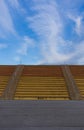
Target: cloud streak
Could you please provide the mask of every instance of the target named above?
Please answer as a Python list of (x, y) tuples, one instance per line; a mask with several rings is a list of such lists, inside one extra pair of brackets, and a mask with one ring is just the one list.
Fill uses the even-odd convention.
[(17, 62), (20, 62), (21, 61), (23, 57), (28, 55), (28, 50), (33, 47), (34, 47), (35, 41), (31, 38), (27, 36), (24, 36), (23, 40), (22, 38), (22, 43), (20, 43), (20, 47), (17, 49), (16, 53), (17, 53), (15, 57), (14, 56), (14, 60)]
[(62, 37), (63, 27), (62, 19), (61, 18), (60, 14), (58, 10), (58, 7), (55, 1), (54, 0), (52, 1), (41, 1), (38, 3), (37, 3), (38, 1), (36, 0), (34, 1), (36, 5), (35, 4), (33, 8), (32, 9), (32, 10), (38, 12), (32, 17), (28, 17), (27, 20), (30, 24), (29, 25), (29, 26), (32, 30), (33, 31), (37, 34), (40, 40), (40, 46), (43, 58), (44, 63), (51, 63), (49, 64), (57, 63), (61, 63), (65, 62), (72, 57), (72, 54), (67, 54), (67, 55), (61, 50), (63, 45), (64, 46), (65, 46), (65, 42)]
[[(82, 60), (83, 58), (81, 59), (81, 55), (78, 50), (77, 52), (78, 46), (78, 45), (81, 46), (81, 43), (82, 41), (75, 43), (72, 40), (70, 41), (63, 39), (63, 35), (64, 31), (63, 32), (64, 26), (65, 24), (66, 26), (66, 21), (63, 19), (62, 14), (63, 13), (60, 13), (59, 7), (56, 2), (55, 0), (50, 1), (46, 0), (40, 0), (38, 3), (38, 0), (33, 0), (34, 2), (34, 4), (32, 8), (31, 7), (32, 11), (36, 12), (33, 16), (29, 17), (27, 17), (28, 25), (32, 30), (39, 38), (39, 47), (41, 51), (42, 57), (41, 64), (43, 61), (43, 64), (60, 64), (69, 63), (73, 64), (74, 62), (75, 57), (80, 59)], [(83, 19), (82, 16), (77, 16), (77, 17), (74, 15), (69, 15), (68, 18), (66, 13), (66, 19), (71, 19), (75, 24), (75, 25), (74, 29), (76, 33), (80, 36), (82, 35), (82, 26), (83, 28), (82, 19)], [(75, 60), (75, 65), (77, 62), (77, 64), (81, 62), (79, 61), (81, 60)], [(80, 46), (80, 51), (83, 52), (84, 50)], [(72, 6), (75, 6), (75, 2), (74, 5)], [(66, 12), (70, 13), (69, 11)]]
[[(38, 54), (38, 58), (37, 64), (83, 64), (84, 62), (84, 57), (83, 59), (84, 53), (84, 37), (83, 39), (84, 31), (84, 26), (83, 28), (84, 22), (84, 12), (80, 11), (77, 10), (82, 6), (83, 0), (78, 0), (74, 1), (70, 0), (42, 0), (31, 0), (31, 2), (28, 2), (28, 0), (24, 0), (23, 2), (19, 0), (0, 0), (0, 38), (5, 39), (3, 38), (8, 38), (11, 34), (16, 35), (18, 31), (18, 34), (17, 38), (12, 40), (18, 43), (16, 48), (15, 46), (15, 50), (14, 54), (15, 54), (14, 60), (18, 62), (20, 62), (23, 57), (25, 62), (27, 57), (30, 55), (32, 60), (34, 59), (34, 53), (36, 53), (36, 57)], [(5, 46), (1, 44), (1, 48), (5, 48)], [(34, 46), (35, 44), (35, 49), (30, 49)], [(21, 23), (19, 25), (18, 21), (19, 22)], [(26, 26), (27, 27), (29, 28), (27, 30)], [(12, 18), (12, 14), (13, 12), (13, 16)], [(28, 52), (29, 50), (29, 54), (28, 56)], [(15, 30), (15, 25), (16, 27), (16, 29)], [(31, 62), (31, 60), (28, 61)], [(21, 4), (24, 3), (23, 5)]]
[(81, 16), (76, 16), (71, 15), (67, 16), (75, 23), (75, 29), (74, 30), (80, 37), (83, 32), (82, 31), (83, 24), (82, 26), (82, 21), (83, 17)]
[(0, 36), (5, 37), (10, 33), (11, 35), (11, 33), (15, 35), (16, 31), (15, 32), (13, 21), (11, 16), (7, 5), (5, 1), (6, 0), (0, 0)]
[(0, 49), (4, 49), (8, 47), (8, 45), (6, 44), (0, 43)]
[(22, 45), (21, 46), (17, 51), (18, 54), (23, 55), (27, 55), (28, 51), (28, 48), (33, 46), (34, 44), (34, 40), (27, 36), (26, 35), (23, 39)]
[(8, 1), (11, 5), (13, 7), (17, 9), (21, 8), (20, 7), (19, 1), (17, 0), (8, 0)]

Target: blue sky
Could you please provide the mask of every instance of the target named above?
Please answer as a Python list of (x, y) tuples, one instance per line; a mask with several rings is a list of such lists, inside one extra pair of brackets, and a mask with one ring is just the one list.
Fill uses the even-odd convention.
[(0, 64), (31, 64), (35, 65), (42, 64), (80, 64), (84, 65), (84, 0), (0, 0)]

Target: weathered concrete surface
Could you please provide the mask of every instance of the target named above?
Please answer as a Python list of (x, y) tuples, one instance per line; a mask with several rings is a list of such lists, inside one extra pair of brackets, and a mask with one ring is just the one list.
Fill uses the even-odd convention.
[(21, 100), (23, 101), (12, 100), (14, 101), (0, 101), (0, 130), (84, 130), (84, 101), (40, 101), (42, 100), (36, 101), (27, 101)]
[(82, 127), (77, 128), (79, 127), (50, 127), (52, 128), (48, 127), (25, 127), (27, 128), (23, 127), (25, 128), (19, 127), (21, 128), (16, 127), (18, 128), (1, 128), (0, 130), (84, 130), (84, 128)]

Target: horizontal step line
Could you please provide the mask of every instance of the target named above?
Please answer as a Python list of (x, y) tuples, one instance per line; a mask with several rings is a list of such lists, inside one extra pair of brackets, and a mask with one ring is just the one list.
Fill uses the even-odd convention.
[(33, 76), (32, 74), (32, 77), (27, 75), (28, 76), (22, 76), (21, 79), (39, 79), (37, 78), (42, 79), (55, 79), (64, 80), (64, 77), (51, 76)]
[(16, 91), (16, 95), (18, 93), (57, 93), (55, 94), (66, 93), (67, 95), (67, 92), (62, 92), (64, 91), (59, 92), (55, 91), (24, 91), (26, 92), (22, 91), (24, 92), (18, 91)]
[(28, 81), (26, 82), (35, 81), (33, 82), (39, 81), (41, 81), (48, 82), (46, 81), (53, 82), (51, 81), (55, 82), (59, 82), (57, 81), (64, 82), (66, 80), (47, 80), (49, 79), (44, 80), (44, 79), (41, 80), (37, 79), (39, 80), (34, 79), (36, 80), (30, 79), (26, 79), (28, 80), (20, 80), (20, 82)]
[(21, 97), (23, 98), (19, 97), (20, 98), (17, 97), (13, 99), (16, 100), (71, 100), (68, 98), (37, 98), (25, 97)]
[(24, 81), (57, 81), (64, 82), (66, 80), (64, 79), (58, 79), (54, 78), (56, 79), (50, 78), (41, 78), (37, 77), (39, 78), (29, 78), (25, 79), (23, 78), (22, 80), (22, 78), (19, 80), (23, 82)]
[(30, 88), (26, 87), (27, 88), (24, 87), (22, 88), (18, 88), (15, 90), (26, 90), (24, 91), (29, 90), (33, 90), (31, 89), (38, 90), (56, 90), (61, 91), (62, 90), (67, 91), (67, 88), (47, 88), (37, 87), (39, 88), (33, 87)]
[(62, 85), (67, 85), (65, 84), (61, 84), (59, 83), (60, 84), (52, 83), (54, 84), (50, 83), (52, 84), (48, 83), (39, 83), (35, 84), (37, 83), (30, 84), (32, 83), (28, 84), (29, 83), (25, 84), (26, 83), (20, 84), (21, 83), (17, 84), (22, 86), (25, 85), (47, 85), (45, 86), (50, 85), (59, 85), (57, 86)]
[(36, 89), (38, 90), (34, 89), (33, 90), (31, 89), (32, 90), (26, 89), (27, 90), (22, 89), (24, 90), (18, 89), (15, 91), (20, 91), (24, 92), (29, 91), (37, 91), (35, 92), (40, 91), (44, 91), (57, 92), (67, 92), (67, 90), (55, 90), (57, 89), (53, 90), (47, 89), (49, 90), (45, 89), (38, 89), (40, 90)]
[[(38, 76), (33, 76), (35, 77), (31, 76), (30, 77), (28, 76), (24, 77), (21, 77), (21, 80), (25, 80), (30, 79), (36, 80), (39, 79), (40, 80), (44, 79), (44, 80), (48, 79), (52, 80), (50, 79), (55, 80), (64, 80), (64, 77), (60, 78), (53, 76), (55, 77), (52, 77), (48, 76), (50, 77), (46, 76), (47, 77), (43, 76), (44, 77), (40, 76), (42, 77)], [(2, 79), (4, 78), (6, 77), (2, 77)], [(8, 76), (8, 78), (9, 78), (9, 77)]]
[(52, 88), (56, 87), (61, 88), (65, 87), (66, 89), (66, 85), (19, 85), (16, 87), (22, 87), (20, 88), (27, 87), (31, 87), (29, 88), (34, 87), (36, 88), (37, 86), (37, 88), (42, 87), (46, 88), (44, 87), (49, 88), (47, 87)]
[(37, 89), (66, 89), (68, 87), (64, 86), (60, 86), (62, 87), (56, 86), (46, 86), (48, 87), (44, 86), (22, 86), (24, 87), (18, 86), (17, 89), (25, 89), (23, 88), (28, 89), (34, 89), (32, 88)]
[(13, 98), (18, 98), (16, 97), (21, 98), (26, 98), (24, 97), (28, 98), (68, 98), (70, 97), (64, 96), (54, 96), (56, 97), (52, 96), (48, 96), (46, 97), (46, 95), (42, 96), (36, 96), (32, 95), (34, 96), (16, 96)]
[[(45, 87), (51, 86), (49, 87), (54, 86), (55, 87), (56, 86), (60, 87), (63, 86), (67, 86), (64, 84), (65, 85), (58, 84), (60, 85), (52, 84), (32, 84), (34, 85), (30, 84), (26, 85), (24, 84), (22, 85), (18, 84), (18, 86), (23, 86), (21, 87), (26, 86), (24, 87), (29, 86), (36, 86), (34, 87), (39, 86), (45, 86), (43, 87), (47, 86)], [(82, 85), (82, 87), (83, 87), (83, 86)]]
[(66, 94), (62, 95), (57, 94), (59, 95), (51, 94), (45, 94), (47, 95), (39, 94), (41, 95), (37, 94), (23, 94), (25, 95), (21, 94), (16, 94), (15, 97), (20, 96), (24, 96), (22, 97), (29, 96), (38, 96), (36, 97), (43, 96), (51, 96), (64, 97), (68, 97), (68, 95), (64, 95)]
[[(21, 95), (17, 94), (19, 95), (15, 95), (16, 98), (18, 96), (23, 97), (21, 96), (26, 97), (30, 96), (28, 97), (33, 96), (38, 96), (36, 97), (43, 96), (56, 96), (54, 95), (48, 95), (50, 94), (42, 95), (43, 94), (37, 95), (33, 95), (35, 94), (29, 95)], [(67, 95), (57, 95), (57, 97), (70, 97)]]
[(34, 84), (34, 83), (38, 84), (39, 82), (39, 84), (50, 83), (55, 84), (53, 83), (57, 84), (61, 83), (59, 84), (65, 84), (65, 82), (59, 82), (61, 81), (55, 82), (51, 81), (53, 82), (48, 82), (40, 81), (42, 82), (38, 81), (37, 82), (35, 81), (31, 81), (27, 82), (29, 81), (25, 82), (26, 81), (22, 82), (18, 82), (21, 84)]

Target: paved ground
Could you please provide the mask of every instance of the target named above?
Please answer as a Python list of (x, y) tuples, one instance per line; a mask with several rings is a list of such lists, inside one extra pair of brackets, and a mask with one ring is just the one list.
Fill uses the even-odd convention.
[(40, 101), (42, 100), (36, 101), (27, 101), (21, 100), (23, 101), (12, 100), (14, 101), (0, 101), (0, 130), (84, 130), (84, 101)]

